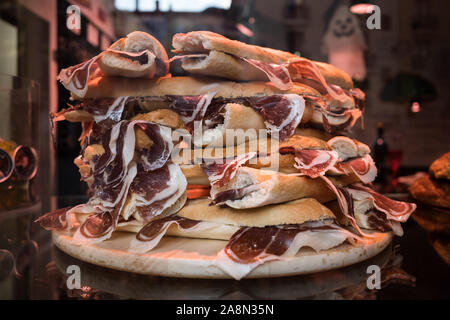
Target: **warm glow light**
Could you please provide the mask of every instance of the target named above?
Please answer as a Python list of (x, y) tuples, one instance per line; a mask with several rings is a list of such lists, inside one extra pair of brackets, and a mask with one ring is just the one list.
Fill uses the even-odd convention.
[(248, 28), (242, 24), (237, 22), (236, 27), (240, 32), (249, 37), (252, 37), (253, 35), (253, 31)]
[(420, 105), (419, 102), (413, 102), (411, 106), (411, 112), (416, 113), (421, 111)]
[(355, 14), (361, 14), (359, 15), (367, 14), (373, 11), (372, 6), (373, 8), (373, 5), (369, 3), (360, 3), (362, 4), (357, 4), (350, 7), (350, 11)]

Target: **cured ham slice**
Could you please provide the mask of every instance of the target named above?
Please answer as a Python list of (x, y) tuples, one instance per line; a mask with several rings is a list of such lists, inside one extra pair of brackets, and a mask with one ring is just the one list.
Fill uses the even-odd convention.
[(343, 170), (346, 174), (353, 172), (364, 184), (369, 183), (373, 181), (377, 175), (377, 169), (375, 164), (372, 158), (369, 154), (364, 155), (366, 156), (339, 163), (339, 168)]
[[(124, 180), (119, 187), (115, 188), (114, 192), (117, 192), (116, 199), (112, 202), (104, 201), (100, 198), (91, 198), (88, 204), (81, 206), (77, 209), (85, 211), (91, 209), (92, 212), (76, 231), (73, 237), (73, 243), (79, 245), (85, 243), (98, 243), (110, 238), (113, 232), (117, 227), (120, 215), (122, 209), (130, 186), (136, 174), (136, 167), (135, 163), (131, 163)], [(96, 197), (99, 197), (98, 192)]]
[[(91, 211), (91, 215), (86, 219), (74, 235), (74, 243), (99, 242), (109, 238), (117, 226), (120, 214), (124, 206), (130, 188), (138, 172), (144, 172), (161, 168), (169, 158), (172, 144), (168, 134), (164, 139), (159, 125), (142, 121), (128, 121), (124, 120), (115, 125), (101, 136), (101, 141), (105, 152), (99, 156), (94, 157), (91, 172), (94, 181), (92, 185), (93, 195), (87, 204), (78, 208), (78, 210)], [(152, 147), (146, 152), (136, 152), (140, 157), (135, 157), (135, 129), (136, 125), (146, 133), (149, 134), (154, 142)], [(168, 203), (160, 203), (162, 208), (171, 204), (178, 199), (168, 199), (184, 192), (178, 190), (169, 193), (165, 199)], [(183, 184), (175, 178), (171, 183), (183, 189)], [(165, 195), (162, 191), (159, 195)], [(169, 175), (170, 180), (173, 175)]]
[(300, 170), (302, 174), (306, 175), (312, 178), (316, 178), (323, 175), (330, 169), (334, 167), (339, 157), (336, 151), (323, 150), (301, 149), (297, 149), (295, 152), (295, 163), (294, 167)]
[[(322, 120), (325, 131), (331, 134), (339, 134), (343, 132), (347, 131), (353, 127), (356, 122), (362, 115), (362, 111), (359, 109), (347, 109), (339, 113), (328, 110), (328, 106), (327, 109), (322, 109)], [(342, 119), (347, 119), (346, 121), (342, 122), (341, 118)]]
[(374, 207), (378, 210), (386, 214), (389, 220), (392, 220), (402, 222), (406, 222), (409, 217), (416, 208), (416, 204), (412, 203), (404, 202), (393, 200), (385, 196), (378, 193), (370, 188), (360, 184), (354, 184), (347, 187), (348, 191), (354, 199), (360, 200), (361, 199), (370, 199), (373, 203)]
[(208, 56), (208, 54), (200, 53), (196, 54), (188, 54), (178, 55), (173, 57), (169, 59), (169, 63), (174, 62), (172, 61), (187, 59), (191, 58), (202, 59), (206, 59)]
[(101, 55), (97, 55), (89, 60), (74, 66), (61, 70), (58, 76), (58, 79), (63, 85), (66, 89), (72, 92), (79, 97), (83, 97), (86, 95), (88, 88), (88, 82), (90, 75), (94, 73), (98, 68), (97, 62)]
[(66, 207), (47, 213), (40, 217), (35, 220), (35, 222), (38, 222), (44, 229), (54, 231), (70, 231), (79, 225), (75, 222), (77, 221), (72, 218), (70, 211), (70, 207)]
[[(155, 55), (148, 50), (137, 52), (128, 52), (108, 49), (98, 55), (82, 63), (61, 70), (57, 78), (63, 85), (66, 89), (74, 93), (77, 97), (82, 98), (86, 95), (88, 88), (88, 82), (91, 76), (98, 73), (99, 76), (101, 72), (97, 62), (105, 53), (114, 53), (129, 59), (133, 61), (137, 61), (141, 64), (147, 64), (151, 56), (155, 60)], [(158, 70), (158, 67), (154, 76), (161, 76), (165, 74), (167, 70)]]
[(171, 108), (180, 115), (186, 127), (193, 133), (194, 127), (194, 122), (197, 122), (196, 130), (201, 125), (200, 129), (211, 129), (217, 126), (223, 125), (224, 118), (221, 112), (227, 103), (239, 103), (250, 106), (257, 111), (263, 116), (265, 125), (274, 138), (285, 140), (294, 134), (295, 130), (300, 123), (305, 109), (305, 101), (301, 96), (294, 94), (282, 94), (260, 97), (252, 97), (229, 99), (213, 99), (215, 92), (211, 92), (202, 96), (168, 96), (166, 101), (171, 102)]
[(223, 159), (219, 160), (209, 163), (202, 164), (201, 167), (208, 176), (211, 186), (217, 187), (221, 187), (227, 184), (235, 175), (239, 167), (248, 161), (256, 156), (256, 152), (245, 153), (234, 158)]
[(355, 103), (355, 107), (362, 111), (364, 111), (365, 107), (365, 95), (363, 91), (358, 88), (352, 88), (345, 92), (352, 97), (353, 97)]
[(325, 176), (319, 176), (335, 194), (340, 208), (342, 213), (349, 221), (352, 227), (361, 235), (368, 237), (374, 237), (371, 235), (363, 232), (357, 223), (354, 214), (353, 204), (353, 200), (350, 195), (346, 188), (336, 187), (332, 182), (332, 181)]
[(251, 184), (249, 185), (241, 188), (235, 189), (231, 189), (219, 192), (214, 194), (212, 203), (210, 204), (213, 205), (222, 204), (229, 200), (233, 201), (235, 200), (239, 200), (243, 198), (247, 195), (251, 193), (260, 189), (260, 186)]
[(127, 103), (129, 96), (125, 96), (114, 99), (102, 99), (105, 104), (98, 104), (98, 100), (96, 100), (94, 108), (92, 105), (87, 105), (84, 109), (90, 113), (91, 113), (93, 117), (95, 122), (99, 123), (108, 120), (113, 121), (111, 122), (116, 123), (120, 121), (124, 110), (125, 104)]
[(269, 63), (259, 61), (254, 59), (246, 58), (239, 58), (255, 67), (265, 73), (272, 84), (276, 87), (281, 90), (289, 90), (293, 85), (289, 72), (285, 65), (281, 64)]
[(153, 142), (150, 148), (137, 151), (139, 169), (140, 167), (145, 171), (151, 171), (161, 168), (168, 160), (173, 147), (169, 128), (163, 127), (157, 124), (143, 121), (128, 121), (124, 120), (114, 126), (101, 135), (101, 143), (105, 151), (101, 156), (94, 159), (91, 171), (95, 179), (94, 186), (102, 188), (104, 186), (110, 187), (123, 178), (124, 170), (133, 158), (135, 153), (135, 127), (140, 128)]
[(192, 131), (194, 128), (195, 123), (194, 122), (198, 121), (201, 129), (201, 124), (206, 113), (207, 109), (216, 93), (217, 92), (209, 92), (205, 95), (191, 96), (176, 96), (172, 97), (173, 101), (171, 105), (171, 108), (180, 115), (186, 127)]
[(162, 126), (155, 123), (143, 122), (136, 122), (136, 126), (142, 130), (151, 140), (153, 144), (150, 148), (146, 149), (138, 150), (137, 152), (140, 158), (139, 165), (146, 171), (150, 171), (158, 169), (162, 167), (167, 162), (170, 157), (173, 148), (173, 144), (171, 134), (171, 129), (167, 127)]
[(283, 95), (274, 95), (261, 97), (247, 98), (247, 100), (253, 108), (261, 112), (264, 118), (266, 126), (272, 136), (282, 141), (286, 140), (293, 135), (301, 120), (305, 109), (305, 101), (301, 96), (293, 94), (287, 94)]
[[(304, 246), (310, 247), (317, 251), (324, 250), (337, 246), (347, 240), (353, 244), (364, 243), (363, 239), (336, 224), (331, 220), (324, 220), (313, 222), (309, 222), (298, 225), (287, 225), (262, 227), (242, 227), (232, 235), (224, 249), (219, 252), (216, 258), (216, 265), (237, 280), (242, 278), (259, 265), (271, 260), (277, 260), (294, 256)], [(128, 251), (138, 253), (145, 253), (155, 248), (172, 225), (176, 225), (179, 231), (187, 234), (218, 227), (218, 223), (192, 220), (174, 215), (152, 221), (142, 228), (131, 242)]]
[[(149, 172), (142, 171), (138, 172), (130, 188), (130, 193), (132, 198), (131, 202), (135, 204), (132, 211), (137, 213), (133, 215), (137, 220), (146, 222), (162, 213), (167, 208), (173, 205), (186, 191), (187, 181), (180, 168), (177, 164), (170, 163), (159, 169)], [(128, 215), (123, 218), (128, 219)]]
[[(111, 49), (107, 49), (101, 54), (108, 53), (112, 53), (128, 59), (132, 61), (136, 61), (140, 64), (143, 65), (147, 64), (151, 60), (159, 59), (153, 54), (153, 53), (148, 50), (145, 50), (137, 52), (131, 52), (115, 50)], [(161, 76), (165, 74), (157, 74), (157, 76)]]
[[(412, 203), (403, 202), (392, 200), (361, 184), (355, 184), (341, 188), (335, 186), (325, 175), (320, 177), (326, 182), (329, 187), (336, 195), (341, 212), (348, 220), (353, 227), (362, 235), (367, 237), (371, 237), (371, 235), (363, 232), (360, 227), (355, 216), (354, 205), (354, 201), (359, 201), (369, 199), (377, 211), (366, 213), (370, 215), (364, 219), (374, 228), (382, 231), (390, 229), (399, 236), (403, 233), (400, 226), (395, 222), (406, 222), (412, 212), (416, 209), (416, 205)], [(364, 215), (365, 213), (358, 213)]]
[(81, 146), (83, 146), (91, 131), (93, 126), (93, 122), (91, 121), (87, 121), (89, 122), (82, 122), (82, 132), (79, 137), (78, 140), (79, 141)]
[(324, 221), (309, 222), (299, 225), (291, 225), (269, 226), (261, 228), (255, 227), (243, 227), (236, 232), (231, 238), (223, 250), (218, 253), (216, 260), (216, 265), (221, 269), (237, 280), (241, 279), (258, 266), (266, 262), (273, 260), (285, 259), (296, 255), (299, 250), (303, 247), (310, 247), (317, 251), (325, 250), (336, 246), (348, 239), (352, 243), (362, 239), (350, 232), (337, 225), (331, 220), (322, 220)]
[(339, 86), (333, 85), (328, 85), (325, 79), (320, 72), (318, 68), (314, 63), (309, 60), (305, 58), (298, 57), (298, 58), (292, 60), (287, 63), (287, 67), (291, 74), (294, 74), (300, 77), (298, 81), (302, 82), (302, 79), (306, 79), (314, 81), (317, 85), (320, 92), (324, 93), (328, 93), (332, 98), (344, 103), (348, 98), (346, 94)]
[(93, 166), (94, 184), (96, 194), (96, 198), (101, 199), (102, 203), (108, 203), (109, 208), (113, 206), (121, 199), (117, 195), (120, 191), (120, 187), (127, 174), (130, 162), (133, 160), (135, 147), (135, 139), (134, 126), (136, 122), (123, 121), (112, 127), (110, 137), (109, 145), (107, 145), (104, 154), (105, 158), (100, 157), (99, 162), (95, 161)]
[[(230, 225), (225, 225), (213, 222), (194, 220), (178, 216), (175, 214), (160, 219), (151, 221), (140, 230), (136, 236), (130, 243), (128, 251), (138, 253), (144, 253), (153, 250), (160, 242), (164, 235), (165, 235), (169, 232), (173, 232), (178, 235), (182, 234), (187, 237), (211, 237), (214, 239), (218, 234), (224, 239), (234, 233), (237, 227)], [(176, 228), (178, 232), (172, 228)]]
[(150, 222), (141, 229), (136, 236), (132, 241), (128, 250), (131, 252), (144, 253), (151, 250), (158, 245), (161, 239), (166, 233), (168, 229), (171, 225), (176, 224), (179, 229), (185, 232), (189, 232), (189, 230), (196, 229), (202, 224), (202, 222), (180, 217), (176, 215), (173, 215), (156, 220)]
[(403, 230), (400, 224), (400, 222), (388, 219), (385, 213), (377, 210), (371, 210), (359, 216), (361, 221), (361, 216), (364, 216), (366, 223), (370, 229), (374, 229), (378, 230), (382, 232), (387, 232), (392, 231), (395, 235), (399, 236), (403, 236)]

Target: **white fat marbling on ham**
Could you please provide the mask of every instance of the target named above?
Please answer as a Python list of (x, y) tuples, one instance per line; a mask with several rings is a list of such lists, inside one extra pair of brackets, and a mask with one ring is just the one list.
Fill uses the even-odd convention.
[(400, 222), (393, 220), (388, 219), (386, 214), (373, 208), (374, 209), (370, 209), (366, 212), (359, 213), (355, 212), (355, 217), (357, 221), (358, 225), (359, 225), (363, 228), (368, 229), (375, 229), (382, 232), (387, 232), (391, 231), (397, 236), (403, 236), (403, 230), (401, 226)]
[(168, 127), (162, 126), (155, 123), (148, 123), (142, 122), (138, 125), (144, 132), (153, 142), (153, 146), (149, 149), (141, 150), (138, 152), (140, 156), (139, 162), (145, 171), (150, 171), (155, 170), (160, 168), (169, 160), (171, 153), (173, 149), (172, 134), (172, 130)]
[(76, 218), (75, 213), (72, 209), (66, 208), (62, 208), (45, 214), (35, 220), (35, 222), (39, 222), (44, 229), (52, 231), (69, 232), (80, 226)]
[(289, 72), (284, 64), (280, 64), (270, 63), (259, 61), (254, 59), (246, 58), (239, 58), (244, 61), (265, 73), (272, 84), (276, 87), (281, 90), (289, 90), (293, 85)]
[[(142, 121), (122, 121), (112, 127), (109, 134), (104, 137), (109, 138), (109, 144), (103, 144), (108, 147), (105, 153), (107, 157), (105, 162), (97, 168), (94, 162), (93, 171), (94, 181), (93, 185), (94, 195), (86, 205), (76, 208), (77, 211), (83, 210), (85, 212), (91, 210), (91, 215), (84, 221), (75, 234), (73, 240), (76, 244), (100, 242), (109, 238), (117, 226), (120, 214), (125, 204), (129, 190), (138, 172), (138, 164), (140, 173), (146, 170), (144, 163), (135, 163), (139, 158), (135, 156), (135, 126), (139, 126), (145, 130), (149, 128), (145, 126), (159, 126), (159, 125)], [(174, 203), (179, 196), (184, 193), (182, 181), (180, 179), (172, 181), (171, 188), (175, 183), (181, 190), (175, 190), (172, 195), (175, 199), (167, 199), (166, 207)], [(159, 138), (158, 134), (151, 136), (155, 141)], [(181, 170), (175, 165), (179, 171), (178, 177), (180, 176)]]
[(372, 237), (374, 236), (363, 232), (357, 223), (354, 216), (353, 205), (353, 201), (350, 195), (345, 188), (340, 188), (336, 187), (330, 179), (325, 176), (319, 176), (327, 185), (333, 193), (335, 193), (340, 209), (343, 214), (349, 221), (353, 228), (360, 234), (367, 237)]
[(187, 181), (178, 164), (171, 163), (164, 167), (154, 172), (143, 173), (136, 178), (131, 188), (131, 200), (130, 202), (131, 208), (126, 208), (122, 215), (126, 221), (132, 213), (135, 219), (139, 221), (147, 221), (161, 214), (166, 209), (170, 207), (185, 193), (187, 186)]
[(346, 188), (352, 197), (357, 200), (370, 199), (377, 210), (382, 212), (386, 214), (388, 219), (400, 222), (406, 222), (409, 217), (416, 208), (416, 204), (412, 203), (404, 202), (393, 200), (387, 197), (380, 194), (368, 187), (364, 186), (361, 184), (355, 184), (349, 186)]
[(221, 187), (228, 183), (235, 175), (240, 166), (256, 156), (256, 152), (249, 152), (251, 153), (242, 154), (232, 159), (221, 159), (222, 162), (216, 161), (209, 163), (202, 164), (201, 167), (208, 176), (208, 178), (212, 186), (217, 187)]
[(303, 78), (304, 79), (312, 80), (322, 87), (319, 91), (326, 92), (334, 99), (339, 101), (343, 103), (349, 99), (349, 98), (345, 93), (339, 86), (335, 85), (328, 85), (325, 79), (322, 75), (318, 67), (311, 61), (305, 58), (298, 57), (300, 58), (293, 59), (287, 63), (287, 68), (296, 74), (295, 75), (301, 77), (297, 80), (301, 82)]
[(178, 215), (172, 215), (164, 218), (152, 221), (142, 228), (131, 242), (128, 251), (136, 253), (144, 253), (149, 251), (156, 247), (167, 232), (170, 226), (175, 224), (179, 230), (184, 234), (196, 233), (197, 232), (216, 228), (220, 226), (219, 224), (210, 222), (193, 220), (177, 216)]
[(125, 97), (120, 97), (115, 99), (112, 104), (108, 107), (106, 112), (102, 115), (97, 115), (93, 114), (94, 121), (98, 123), (105, 120), (110, 119), (115, 120), (113, 121), (119, 122), (121, 119), (124, 108), (127, 101), (129, 97), (127, 96), (123, 96)]
[(208, 92), (208, 93), (201, 96), (196, 105), (191, 115), (181, 115), (183, 122), (187, 125), (197, 120), (201, 121), (203, 119), (207, 109), (216, 93), (217, 92)]
[(74, 66), (61, 70), (57, 78), (62, 84), (66, 89), (72, 92), (78, 97), (83, 97), (86, 95), (88, 88), (88, 83), (90, 75), (98, 68), (97, 61), (100, 57), (100, 55), (97, 55), (89, 60)]
[(170, 57), (169, 63), (170, 63), (176, 60), (193, 59), (206, 59), (208, 56), (208, 54), (198, 53), (200, 54), (188, 54), (178, 55), (171, 58)]
[[(88, 203), (86, 209), (90, 208), (94, 211), (83, 223), (77, 230), (74, 235), (72, 241), (74, 244), (79, 245), (86, 243), (98, 243), (110, 238), (117, 226), (120, 212), (125, 202), (127, 192), (136, 174), (137, 169), (135, 163), (131, 163), (121, 187), (120, 191), (117, 197), (118, 201), (111, 207), (106, 206), (109, 203), (100, 203), (96, 205)], [(86, 211), (80, 208), (79, 209)]]
[(340, 163), (339, 166), (344, 172), (348, 174), (352, 172), (365, 184), (374, 181), (377, 175), (377, 169), (375, 164), (372, 158), (368, 153), (363, 157), (353, 159), (346, 162)]
[(283, 119), (283, 121), (279, 124), (275, 122), (268, 116), (268, 112), (264, 112), (265, 118), (265, 123), (266, 127), (272, 135), (276, 134), (282, 140), (283, 137), (281, 137), (285, 128), (294, 128), (288, 130), (289, 132), (285, 135), (288, 137), (292, 136), (293, 133), (300, 123), (305, 109), (305, 100), (301, 96), (293, 94), (287, 94), (283, 95), (289, 102), (286, 107), (289, 111), (289, 115)]
[(82, 98), (86, 95), (88, 88), (88, 83), (91, 75), (95, 73), (97, 69), (99, 70), (97, 62), (105, 53), (114, 53), (126, 56), (133, 58), (142, 56), (147, 53), (148, 58), (156, 56), (148, 50), (144, 50), (139, 52), (131, 52), (121, 51), (110, 49), (108, 49), (103, 52), (95, 56), (89, 60), (74, 66), (69, 67), (61, 70), (57, 78), (63, 85), (66, 89), (74, 93), (77, 97)]
[(347, 239), (353, 243), (357, 240), (363, 240), (350, 232), (337, 225), (330, 220), (326, 222), (314, 222), (306, 223), (304, 227), (300, 224), (297, 228), (293, 225), (283, 226), (274, 226), (262, 228), (243, 227), (233, 235), (224, 249), (219, 252), (216, 258), (216, 265), (222, 270), (237, 280), (240, 280), (258, 266), (268, 261), (286, 259), (295, 256), (302, 247), (310, 247), (317, 252), (335, 247), (342, 243)]
[(300, 123), (304, 113), (305, 107), (305, 100), (301, 96), (294, 94), (278, 94), (274, 95), (259, 97), (252, 97), (245, 99), (250, 103), (251, 107), (259, 111), (263, 116), (265, 125), (272, 137), (282, 141), (286, 140), (294, 134), (295, 130)]
[(295, 163), (294, 167), (300, 170), (302, 174), (306, 175), (312, 178), (316, 178), (325, 174), (329, 170), (334, 167), (338, 159), (338, 155), (336, 151), (323, 150), (303, 149), (299, 149), (295, 151)]

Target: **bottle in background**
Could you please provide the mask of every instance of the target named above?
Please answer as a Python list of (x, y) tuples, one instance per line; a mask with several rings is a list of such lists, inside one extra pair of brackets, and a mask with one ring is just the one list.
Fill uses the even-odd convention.
[(372, 148), (373, 156), (375, 162), (378, 170), (378, 174), (375, 180), (376, 183), (385, 184), (387, 179), (386, 174), (386, 161), (388, 153), (388, 146), (384, 137), (384, 126), (382, 122), (378, 122), (377, 125), (377, 137), (374, 144)]

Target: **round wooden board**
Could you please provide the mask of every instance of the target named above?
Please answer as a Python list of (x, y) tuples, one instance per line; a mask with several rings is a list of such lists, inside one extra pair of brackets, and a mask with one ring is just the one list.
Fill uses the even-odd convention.
[[(145, 254), (129, 253), (127, 249), (135, 234), (123, 232), (115, 232), (111, 238), (101, 243), (78, 246), (73, 244), (71, 236), (63, 233), (53, 232), (52, 237), (56, 246), (66, 253), (80, 260), (104, 267), (141, 274), (183, 278), (226, 279), (232, 278), (215, 265), (215, 255), (226, 245), (226, 241), (218, 240), (196, 239), (176, 237), (164, 237), (156, 248)], [(351, 265), (373, 257), (387, 247), (392, 239), (391, 233), (378, 233), (372, 242), (364, 246), (353, 246), (349, 244), (343, 244), (335, 248), (317, 253), (309, 248), (302, 248), (296, 256), (261, 264), (244, 278), (260, 278), (279, 277), (306, 274), (339, 268)]]

